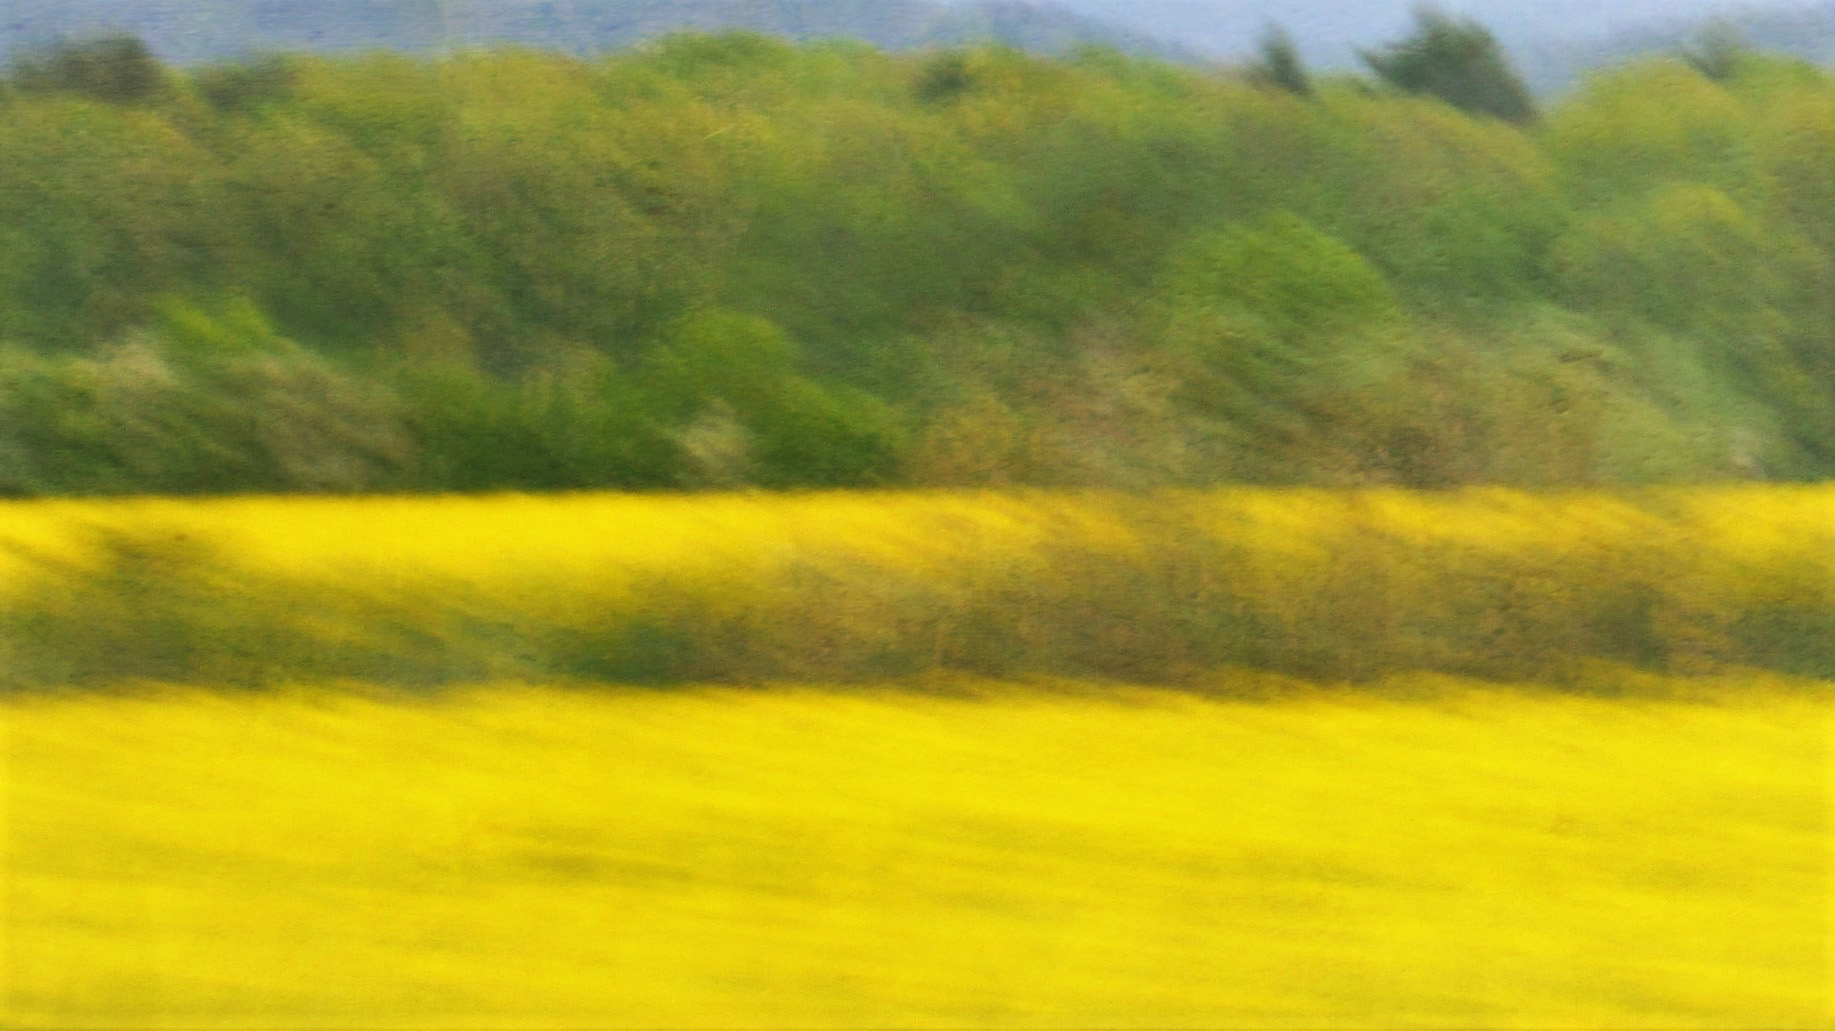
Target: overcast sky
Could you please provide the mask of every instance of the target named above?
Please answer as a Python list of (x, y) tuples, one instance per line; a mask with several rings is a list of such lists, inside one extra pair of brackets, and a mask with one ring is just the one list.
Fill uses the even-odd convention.
[[(1268, 22), (1277, 20), (1293, 35), (1311, 60), (1328, 63), (1349, 62), (1357, 46), (1371, 47), (1405, 34), (1418, 0), (1244, 0), (1056, 0), (1064, 7), (1109, 21), (1135, 25), (1198, 50), (1219, 54), (1241, 53), (1251, 48)], [(1722, 0), (1443, 0), (1441, 9), (1476, 18), (1508, 41), (1551, 40), (1597, 36), (1623, 26), (1692, 20), (1743, 6), (1800, 7), (1803, 1), (1738, 5)]]

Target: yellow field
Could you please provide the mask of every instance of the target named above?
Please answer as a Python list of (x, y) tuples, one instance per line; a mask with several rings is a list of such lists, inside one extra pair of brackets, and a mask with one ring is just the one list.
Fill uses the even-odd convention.
[(1823, 1027), (1829, 1025), (1829, 684), (1755, 676), (1685, 681), (1633, 673), (1639, 697), (1604, 700), (1405, 675), (1358, 692), (1219, 673), (1235, 700), (1100, 685), (929, 682), (929, 690), (776, 688), (601, 692), (497, 685), (417, 699), (349, 689), (237, 693), (176, 690), (14, 696), (5, 700), (5, 1024), (30, 1027), (685, 1026)]
[(1796, 565), (1820, 576), (1835, 573), (1835, 485), (1746, 485), (1647, 491), (1635, 496), (1590, 492), (1538, 494), (1499, 488), (1436, 494), (1397, 490), (1341, 491), (1227, 489), (1147, 495), (982, 491), (825, 492), (801, 494), (616, 495), (612, 494), (322, 498), (298, 497), (0, 502), (0, 583), (29, 571), (19, 552), (81, 557), (84, 529), (107, 528), (161, 531), (206, 542), (224, 558), (253, 571), (316, 576), (387, 574), (504, 586), (542, 572), (600, 577), (691, 568), (733, 578), (771, 568), (791, 556), (853, 557), (914, 572), (941, 574), (967, 556), (1020, 555), (1067, 539), (1126, 556), (1143, 542), (1142, 510), (1152, 511), (1156, 522), (1230, 540), (1274, 566), (1321, 558), (1334, 538), (1355, 526), (1413, 546), (1462, 546), (1488, 552), (1558, 555), (1582, 546), (1608, 552), (1638, 544), (1661, 549), (1679, 535), (1723, 558)]
[[(1592, 494), (1222, 491), (1144, 495), (992, 493), (55, 501), (0, 504), (0, 681), (3, 724), (4, 1024), (29, 1027), (1394, 1026), (1651, 1028), (1831, 1027), (1829, 736), (1835, 671), (1835, 485)], [(1327, 689), (1247, 667), (1358, 683)], [(665, 690), (553, 686), (632, 681), (676, 685)], [(1543, 684), (1511, 690), (1452, 674)]]

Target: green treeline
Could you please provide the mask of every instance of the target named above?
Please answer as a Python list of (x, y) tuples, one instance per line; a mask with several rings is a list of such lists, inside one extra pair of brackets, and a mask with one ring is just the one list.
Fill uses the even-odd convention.
[(1743, 52), (1710, 71), (1676, 59), (1610, 70), (1543, 111), (1450, 106), (1364, 80), (1202, 71), (1100, 51), (1054, 60), (989, 48), (900, 57), (850, 43), (795, 46), (729, 34), (679, 37), (592, 61), (520, 50), (440, 58), (283, 56), (178, 70), (127, 47), (17, 63), (0, 90), (0, 494), (898, 485), (1625, 484), (1835, 476), (1835, 77), (1805, 64)]

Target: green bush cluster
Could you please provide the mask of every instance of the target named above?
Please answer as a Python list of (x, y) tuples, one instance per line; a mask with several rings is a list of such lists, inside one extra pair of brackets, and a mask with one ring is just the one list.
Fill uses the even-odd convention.
[(993, 48), (898, 56), (843, 42), (797, 47), (747, 35), (683, 36), (592, 60), (517, 50), (438, 58), (280, 56), (188, 69), (164, 68), (127, 40), (68, 47), (16, 63), (0, 114), (0, 490), (16, 494), (898, 484), (1635, 484), (1755, 476), (1812, 479), (1835, 473), (1835, 88), (1826, 71), (1755, 53), (1713, 62), (1711, 77), (1680, 59), (1607, 71), (1535, 117), (1466, 94), (1504, 72), (1476, 26), (1442, 20), (1372, 59), (1395, 88), (1271, 67), (1202, 71), (1098, 50), (1053, 60)]

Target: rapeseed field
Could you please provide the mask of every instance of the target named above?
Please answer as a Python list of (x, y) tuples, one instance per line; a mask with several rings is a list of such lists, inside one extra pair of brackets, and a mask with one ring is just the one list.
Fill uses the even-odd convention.
[(1643, 698), (1604, 699), (1414, 675), (1349, 690), (1239, 673), (1220, 678), (1235, 700), (1109, 684), (969, 681), (843, 690), (793, 686), (641, 692), (488, 685), (418, 699), (350, 686), (227, 694), (187, 688), (16, 697), (6, 702), (6, 1023), (26, 1027), (1732, 1027), (1828, 1025), (1829, 685), (1775, 677), (1645, 678)]
[(1592, 494), (1233, 491), (1142, 494), (975, 493), (53, 501), (0, 504), (0, 817), (0, 1025), (27, 1027), (1826, 1027), (1830, 1022), (1830, 688), (1835, 685), (1835, 488), (1801, 487)]

